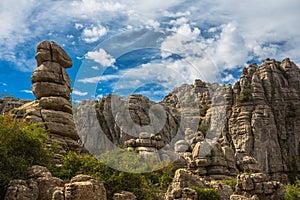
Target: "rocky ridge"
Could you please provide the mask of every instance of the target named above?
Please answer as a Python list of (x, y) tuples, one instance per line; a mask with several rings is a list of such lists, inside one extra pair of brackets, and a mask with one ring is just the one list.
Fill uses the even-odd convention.
[[(97, 128), (99, 135), (105, 135), (113, 144), (125, 147), (134, 147), (134, 141), (139, 140), (140, 132), (148, 132), (148, 135), (159, 136), (164, 144), (179, 156), (188, 159), (182, 159), (181, 166), (192, 167), (202, 175), (214, 175), (233, 176), (239, 171), (243, 171), (251, 157), (258, 162), (257, 171), (262, 171), (270, 175), (272, 179), (285, 182), (295, 174), (299, 174), (300, 152), (300, 135), (299, 131), (300, 111), (300, 69), (287, 58), (280, 62), (268, 59), (259, 67), (254, 63), (243, 69), (241, 78), (233, 86), (207, 83), (198, 80), (192, 85), (187, 84), (175, 89), (159, 103), (152, 102), (147, 98), (140, 95), (131, 95), (126, 100), (115, 95), (111, 95), (94, 102), (92, 107), (89, 103), (89, 108), (98, 117), (91, 120), (99, 124)], [(150, 109), (155, 105), (162, 106), (166, 114), (166, 121), (160, 130), (142, 129), (152, 123)], [(120, 108), (125, 103), (129, 111), (130, 117), (122, 117), (122, 111), (112, 109), (115, 100)], [(140, 129), (134, 129), (133, 134), (127, 134), (123, 124), (137, 124)], [(85, 119), (80, 117), (88, 104), (80, 104), (77, 116), (79, 120)], [(81, 123), (77, 123), (79, 134), (83, 139), (82, 132), (88, 134)], [(196, 155), (207, 147), (212, 149), (211, 156), (208, 151), (206, 156)], [(130, 118), (130, 122), (118, 122), (118, 118), (123, 119)], [(158, 148), (145, 143), (144, 148)], [(101, 148), (103, 144), (92, 144)], [(163, 160), (161, 152), (158, 156)], [(197, 168), (196, 163), (202, 163)], [(94, 138), (99, 137), (94, 134)]]

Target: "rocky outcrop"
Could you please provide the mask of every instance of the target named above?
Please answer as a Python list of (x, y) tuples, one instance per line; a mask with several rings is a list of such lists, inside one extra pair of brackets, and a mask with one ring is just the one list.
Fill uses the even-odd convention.
[(229, 132), (236, 151), (237, 160), (242, 160), (244, 156), (252, 156), (258, 161), (260, 170), (272, 175), (273, 179), (278, 180), (287, 181), (287, 174), (291, 178), (296, 174), (300, 172), (300, 129), (299, 125), (300, 117), (300, 69), (292, 62), (288, 59), (278, 62), (274, 60), (267, 59), (259, 68), (256, 64), (253, 64), (243, 70), (241, 78), (237, 81), (229, 95), (233, 97), (234, 104), (232, 105), (232, 109), (229, 114), (228, 125)]
[(83, 175), (78, 175), (71, 179), (70, 183), (66, 183), (62, 180), (58, 178), (52, 176), (52, 175), (47, 168), (40, 166), (32, 166), (28, 171), (29, 180), (14, 180), (10, 181), (5, 197), (5, 200), (73, 200), (77, 199), (94, 200), (106, 200), (106, 191), (102, 183), (95, 179), (89, 176)]
[(232, 195), (230, 199), (233, 200), (238, 199), (238, 196), (243, 196), (243, 198), (255, 199), (264, 200), (283, 200), (285, 196), (286, 192), (284, 187), (280, 182), (274, 181), (270, 181), (267, 175), (262, 173), (257, 173), (249, 174), (245, 173), (237, 176), (237, 181), (236, 190), (234, 195)]
[(5, 98), (0, 98), (0, 114), (2, 114), (7, 113), (13, 109), (17, 108), (27, 103), (32, 102), (29, 100), (23, 100), (8, 96), (3, 97)]
[(55, 162), (59, 163), (67, 151), (70, 150), (80, 151), (81, 148), (78, 142), (79, 138), (76, 129), (72, 113), (72, 106), (70, 102), (70, 96), (71, 88), (70, 79), (65, 69), (72, 67), (72, 62), (70, 58), (63, 49), (54, 42), (42, 41), (37, 47), (36, 58), (38, 66), (34, 71), (31, 78), (32, 84), (32, 91), (36, 98), (36, 100), (26, 104), (12, 111), (18, 118), (23, 118), (27, 121), (38, 123), (49, 131), (49, 138), (60, 146), (59, 152), (55, 157)]
[(222, 183), (206, 181), (205, 179), (199, 177), (199, 176), (192, 174), (189, 170), (183, 169), (178, 169), (175, 173), (175, 175), (171, 184), (169, 187), (167, 192), (165, 196), (165, 200), (176, 200), (174, 199), (182, 200), (189, 199), (193, 200), (197, 200), (198, 199), (197, 192), (189, 186), (194, 186), (200, 188), (213, 188), (218, 190), (222, 199), (229, 199), (230, 195), (234, 194), (233, 193), (233, 190), (227, 185)]
[(133, 193), (125, 191), (123, 191), (119, 193), (115, 193), (113, 197), (113, 200), (136, 200), (136, 197)]

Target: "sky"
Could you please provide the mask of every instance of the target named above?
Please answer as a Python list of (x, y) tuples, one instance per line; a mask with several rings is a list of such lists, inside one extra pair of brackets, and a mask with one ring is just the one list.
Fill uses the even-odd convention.
[(63, 47), (73, 60), (73, 67), (67, 70), (70, 76), (73, 89), (72, 98), (79, 101), (83, 99), (96, 99), (111, 93), (116, 93), (125, 97), (132, 93), (139, 93), (147, 96), (153, 100), (158, 101), (175, 87), (185, 83), (192, 83), (199, 78), (205, 81), (224, 83), (234, 83), (239, 76), (242, 68), (253, 62), (259, 63), (267, 58), (273, 58), (280, 61), (288, 57), (300, 67), (300, 0), (245, 0), (241, 1), (233, 0), (225, 0), (221, 1), (213, 0), (186, 1), (180, 0), (154, 0), (150, 1), (132, 0), (78, 0), (74, 1), (65, 0), (40, 1), (36, 0), (0, 0), (0, 95), (8, 94), (23, 99), (36, 99), (31, 92), (30, 76), (36, 67), (35, 54), (37, 44), (43, 40), (54, 41)]

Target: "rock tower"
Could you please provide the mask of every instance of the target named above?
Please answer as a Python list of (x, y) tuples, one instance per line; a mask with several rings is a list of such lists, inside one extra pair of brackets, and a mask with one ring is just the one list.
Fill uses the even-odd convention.
[(56, 159), (61, 160), (68, 150), (80, 151), (80, 146), (78, 142), (79, 138), (77, 133), (72, 114), (72, 106), (70, 102), (70, 98), (71, 88), (70, 79), (65, 69), (72, 67), (72, 60), (60, 46), (54, 42), (42, 41), (37, 47), (36, 55), (37, 67), (34, 71), (31, 77), (32, 85), (32, 91), (36, 98), (36, 100), (26, 104), (14, 110), (13, 113), (19, 117), (23, 117), (27, 121), (39, 123), (49, 131), (49, 138), (58, 144), (61, 148), (59, 152), (56, 156)]

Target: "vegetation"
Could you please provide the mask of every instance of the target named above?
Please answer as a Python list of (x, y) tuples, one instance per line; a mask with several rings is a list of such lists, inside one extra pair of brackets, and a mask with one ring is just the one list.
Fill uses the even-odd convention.
[(24, 122), (19, 122), (15, 120), (12, 116), (6, 115), (0, 115), (0, 156), (1, 160), (0, 165), (0, 199), (3, 199), (8, 185), (9, 181), (13, 179), (27, 179), (27, 170), (29, 166), (36, 165), (42, 165), (47, 166), (48, 164), (50, 154), (46, 147), (47, 134), (45, 130), (35, 125)]
[(200, 109), (200, 116), (204, 117), (206, 115), (207, 111), (209, 108), (210, 107), (206, 104), (204, 104)]
[(234, 192), (235, 190), (235, 188), (237, 184), (237, 179), (234, 179), (230, 180), (221, 180), (220, 182), (230, 186), (233, 190)]
[(194, 186), (190, 186), (189, 188), (193, 189), (197, 192), (198, 198), (198, 200), (220, 200), (221, 198), (221, 197), (218, 190), (213, 188), (201, 188)]
[(237, 99), (238, 104), (239, 103), (248, 102), (252, 100), (252, 90), (250, 88), (246, 88), (244, 89), (243, 89)]
[(300, 180), (296, 180), (294, 185), (287, 185), (286, 188), (287, 193), (285, 197), (285, 200), (299, 200), (300, 198)]
[(201, 131), (205, 136), (208, 130), (208, 126), (205, 124), (200, 124), (198, 128), (198, 131)]
[[(162, 169), (153, 172), (145, 173), (131, 173), (120, 171), (113, 169), (102, 163), (102, 161), (98, 160), (93, 157), (89, 155), (79, 155), (73, 152), (69, 152), (67, 156), (64, 158), (63, 165), (59, 168), (54, 169), (54, 175), (60, 178), (67, 180), (78, 174), (84, 174), (92, 176), (99, 179), (104, 185), (107, 191), (107, 195), (108, 199), (112, 199), (114, 193), (124, 190), (132, 192), (137, 196), (137, 199), (153, 199), (152, 195), (156, 193), (160, 190), (166, 191), (168, 186), (171, 182), (174, 175), (175, 171), (172, 165), (167, 166)], [(136, 162), (133, 157), (131, 162)], [(129, 163), (128, 159), (126, 162)]]

